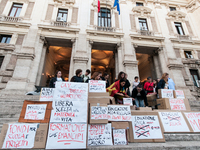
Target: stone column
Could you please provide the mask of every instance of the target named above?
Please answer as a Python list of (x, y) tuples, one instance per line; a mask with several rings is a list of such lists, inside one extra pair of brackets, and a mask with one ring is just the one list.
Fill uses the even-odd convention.
[(153, 56), (154, 67), (156, 74), (157, 78), (161, 78), (162, 74), (161, 73), (161, 69), (158, 56), (156, 55), (157, 56)]

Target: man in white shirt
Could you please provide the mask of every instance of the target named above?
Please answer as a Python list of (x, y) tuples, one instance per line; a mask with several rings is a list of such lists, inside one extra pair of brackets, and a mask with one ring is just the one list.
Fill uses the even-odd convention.
[(138, 80), (139, 79), (138, 76), (135, 76), (135, 79), (134, 77), (135, 81), (133, 81), (132, 85), (133, 83), (133, 89), (138, 86), (139, 83)]

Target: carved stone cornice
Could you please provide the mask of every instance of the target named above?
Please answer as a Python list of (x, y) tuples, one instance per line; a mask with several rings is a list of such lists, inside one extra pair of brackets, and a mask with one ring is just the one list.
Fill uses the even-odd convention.
[(87, 63), (89, 59), (88, 57), (73, 57), (73, 61), (76, 63)]
[[(106, 7), (111, 8), (113, 6), (113, 2), (110, 0), (102, 0), (100, 1), (101, 7), (104, 6), (108, 6)], [(92, 7), (97, 7), (98, 5), (98, 0), (94, 0), (92, 4), (94, 6)]]
[(138, 63), (138, 61), (124, 60), (123, 63), (124, 66), (127, 67), (125, 66), (137, 67)]
[(62, 6), (65, 6), (67, 4), (74, 4), (75, 2), (75, 0), (54, 0), (54, 2), (56, 2), (58, 4), (62, 4)]
[(17, 53), (16, 56), (17, 54), (17, 58), (22, 59), (30, 59), (32, 60), (36, 57), (35, 56), (34, 54), (22, 53)]
[(15, 49), (15, 45), (13, 44), (0, 43), (0, 50), (10, 51), (14, 51)]
[(149, 8), (144, 6), (137, 6), (135, 7), (131, 10), (141, 16), (150, 15), (152, 11), (153, 10)]
[(182, 64), (169, 64), (166, 66), (170, 69), (177, 70), (182, 70), (183, 66)]
[(178, 11), (170, 11), (167, 15), (172, 18), (177, 19), (175, 20), (185, 19), (186, 15), (184, 12)]

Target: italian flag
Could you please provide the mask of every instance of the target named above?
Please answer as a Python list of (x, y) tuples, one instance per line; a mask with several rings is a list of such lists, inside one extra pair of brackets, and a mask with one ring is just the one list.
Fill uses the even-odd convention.
[(98, 13), (100, 10), (100, 0), (98, 0)]

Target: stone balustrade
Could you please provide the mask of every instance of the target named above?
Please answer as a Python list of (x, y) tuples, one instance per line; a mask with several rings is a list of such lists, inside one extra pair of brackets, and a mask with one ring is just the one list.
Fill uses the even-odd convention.
[(68, 27), (72, 24), (68, 22), (57, 21), (53, 21), (55, 22), (51, 22), (52, 27), (53, 26), (60, 27)]

